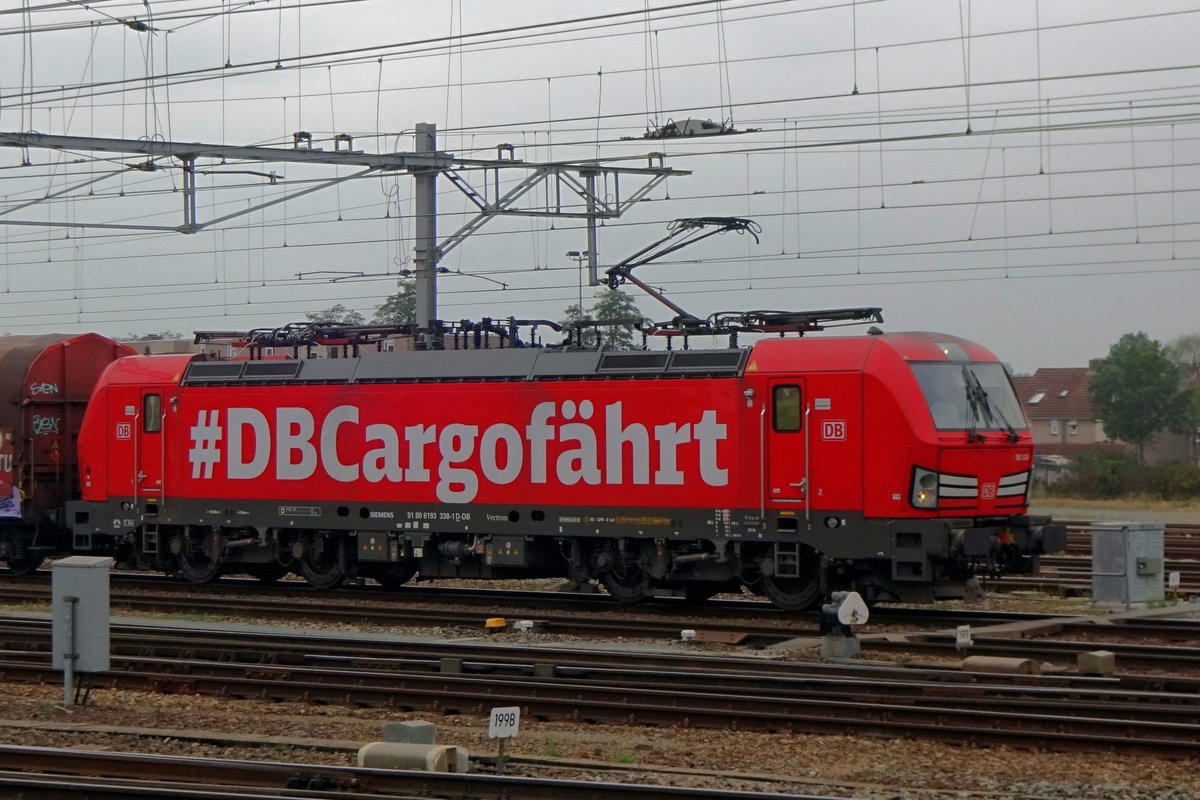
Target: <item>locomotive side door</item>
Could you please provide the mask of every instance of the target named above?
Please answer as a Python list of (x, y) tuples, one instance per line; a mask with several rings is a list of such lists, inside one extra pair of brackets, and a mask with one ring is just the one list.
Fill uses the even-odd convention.
[(807, 399), (803, 380), (798, 378), (776, 379), (770, 382), (770, 395), (765, 414), (764, 424), (767, 443), (767, 500), (803, 506), (808, 498), (806, 428), (808, 421), (806, 417)]
[(163, 438), (163, 425), (165, 414), (162, 403), (162, 392), (158, 389), (142, 389), (141, 402), (134, 425), (135, 447), (135, 485), (137, 494), (155, 496), (162, 495), (165, 453)]

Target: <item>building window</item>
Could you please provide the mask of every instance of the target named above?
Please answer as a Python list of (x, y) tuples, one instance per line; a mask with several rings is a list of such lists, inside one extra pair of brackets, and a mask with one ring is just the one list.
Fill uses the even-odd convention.
[(1071, 420), (1067, 422), (1068, 432), (1069, 435), (1073, 436), (1078, 434), (1078, 424), (1076, 420)]
[(1039, 391), (1030, 398), (1028, 402), (1029, 405), (1037, 405), (1045, 397), (1046, 393), (1045, 391)]
[(1068, 389), (1064, 389), (1059, 393), (1059, 397), (1061, 398), (1065, 398), (1069, 395), (1069, 391)]
[(1050, 434), (1056, 436), (1060, 434), (1060, 425), (1059, 420), (1050, 420)]
[(395, 340), (388, 339), (383, 341), (382, 346), (382, 352), (395, 352)]
[(264, 356), (275, 356), (275, 347), (266, 347), (262, 349), (261, 354)]

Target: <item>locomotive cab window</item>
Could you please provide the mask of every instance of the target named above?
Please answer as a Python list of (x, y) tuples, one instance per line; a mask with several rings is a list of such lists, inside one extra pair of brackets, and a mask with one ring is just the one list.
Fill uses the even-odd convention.
[(157, 433), (161, 431), (162, 422), (161, 401), (161, 395), (157, 394), (148, 394), (143, 397), (143, 431), (146, 433)]
[(773, 429), (777, 432), (795, 432), (801, 430), (802, 419), (801, 406), (801, 391), (798, 385), (780, 385), (773, 388)]
[(1026, 429), (1025, 416), (1003, 365), (998, 363), (913, 362), (911, 367), (921, 389), (937, 430), (1005, 430), (1010, 427), (1015, 430)]

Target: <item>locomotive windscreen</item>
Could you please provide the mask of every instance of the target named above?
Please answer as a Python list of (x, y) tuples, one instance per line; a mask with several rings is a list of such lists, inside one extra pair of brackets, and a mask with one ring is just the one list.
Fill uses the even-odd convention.
[(1025, 418), (1008, 376), (1000, 363), (933, 362), (911, 364), (938, 430), (1002, 430), (1027, 428)]

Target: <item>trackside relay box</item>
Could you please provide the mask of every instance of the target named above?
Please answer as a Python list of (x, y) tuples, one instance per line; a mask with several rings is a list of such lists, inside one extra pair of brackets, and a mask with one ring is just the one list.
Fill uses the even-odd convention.
[(67, 656), (74, 653), (74, 672), (106, 672), (110, 665), (110, 599), (109, 580), (113, 559), (106, 557), (72, 556), (52, 562), (53, 644), (53, 669), (62, 671)]
[(1093, 600), (1099, 603), (1137, 603), (1156, 602), (1164, 599), (1164, 525), (1160, 522), (1110, 522), (1092, 526)]

